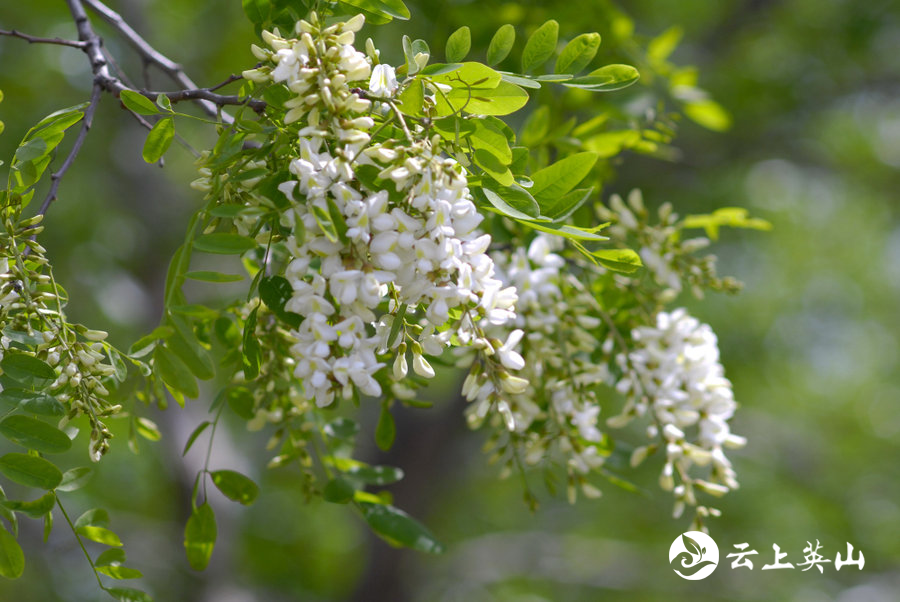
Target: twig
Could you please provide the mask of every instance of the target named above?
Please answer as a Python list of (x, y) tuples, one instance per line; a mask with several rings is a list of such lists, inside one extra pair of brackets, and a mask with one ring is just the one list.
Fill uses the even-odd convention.
[(86, 48), (86, 42), (78, 40), (71, 40), (59, 38), (48, 38), (33, 36), (14, 30), (4, 30), (0, 29), (0, 35), (22, 39), (30, 43), (35, 43), (50, 44), (66, 46), (82, 49)]
[[(168, 75), (180, 86), (185, 89), (194, 89), (199, 88), (186, 73), (181, 66), (156, 50), (140, 35), (117, 13), (99, 0), (83, 0), (84, 4), (97, 14), (129, 42), (145, 61), (154, 64)], [(197, 98), (198, 103), (209, 116), (218, 117), (218, 109), (215, 103), (206, 98)], [(230, 122), (230, 117), (225, 117), (225, 122)]]
[(258, 112), (262, 112), (267, 107), (267, 103), (262, 100), (249, 98), (245, 98), (235, 95), (222, 95), (211, 91), (215, 88), (193, 88), (191, 89), (172, 91), (154, 91), (136, 90), (140, 93), (155, 102), (160, 95), (166, 95), (172, 103), (187, 100), (204, 100), (209, 101), (218, 106), (230, 105), (247, 106)]
[(67, 171), (71, 166), (80, 150), (91, 127), (94, 115), (102, 93), (102, 87), (99, 82), (95, 81), (89, 103), (84, 113), (81, 128), (70, 152), (58, 170), (51, 175), (51, 185), (48, 193), (38, 211), (38, 214), (44, 215), (52, 202), (56, 199), (60, 182)]
[(229, 84), (243, 79), (243, 77), (239, 75), (231, 74), (227, 79), (220, 83), (216, 85), (206, 88), (206, 90), (210, 91), (214, 91), (226, 86)]

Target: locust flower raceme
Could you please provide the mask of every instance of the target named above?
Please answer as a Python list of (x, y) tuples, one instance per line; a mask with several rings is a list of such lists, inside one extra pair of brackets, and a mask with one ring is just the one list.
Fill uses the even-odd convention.
[[(292, 332), (291, 352), (304, 397), (323, 407), (358, 393), (378, 397), (390, 380), (402, 381), (408, 373), (407, 352), (412, 351), (412, 371), (424, 378), (434, 377), (434, 370), (425, 355), (436, 356), (451, 344), (478, 348), (497, 383), (505, 383), (504, 391), (520, 391), (524, 386), (510, 373), (518, 364), (514, 336), (496, 355), (481, 323), (501, 324), (515, 317), (516, 292), (496, 278), (494, 264), (487, 252), (491, 238), (477, 230), (482, 219), (468, 190), (466, 172), (458, 162), (443, 155), (440, 137), (429, 138), (417, 127), (407, 141), (375, 142), (369, 136), (375, 122), (365, 114), (371, 103), (356, 86), (367, 79), (372, 96), (391, 96), (399, 84), (390, 65), (370, 65), (370, 58), (352, 47), (356, 22), (325, 26), (314, 18), (299, 22), (297, 39), (285, 39), (272, 32), (265, 37), (272, 50), (256, 51), (271, 63), (252, 72), (255, 81), (281, 82), (295, 95), (286, 102), (285, 122), (299, 124), (296, 155), (288, 162), (291, 178), (278, 187), (291, 203), (280, 219), (285, 227), (304, 234), (285, 241), (292, 257), (285, 274), (293, 292), (284, 309), (302, 315), (304, 320)], [(376, 179), (387, 184), (373, 186)]]
[[(742, 447), (747, 442), (744, 438), (732, 433), (728, 422), (737, 407), (731, 385), (720, 362), (716, 336), (709, 326), (692, 317), (683, 308), (670, 312), (659, 312), (655, 325), (635, 328), (631, 335), (635, 345), (630, 352), (618, 354), (616, 360), (624, 374), (615, 386), (628, 400), (622, 413), (609, 419), (610, 426), (623, 426), (636, 417), (645, 415), (653, 419), (647, 434), (658, 441), (665, 451), (665, 463), (659, 482), (663, 489), (672, 490), (676, 497), (676, 514), (680, 514), (685, 505), (696, 506), (695, 488), (717, 496), (738, 487), (736, 474), (724, 450)], [(694, 466), (709, 467), (709, 479), (695, 477), (692, 470)], [(647, 454), (647, 448), (636, 449), (631, 462), (638, 465)], [(676, 475), (681, 483), (676, 486)]]

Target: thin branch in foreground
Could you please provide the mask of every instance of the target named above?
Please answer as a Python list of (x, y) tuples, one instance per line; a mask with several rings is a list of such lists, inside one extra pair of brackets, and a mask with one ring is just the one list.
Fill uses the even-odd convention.
[(186, 100), (206, 100), (211, 102), (218, 106), (231, 105), (241, 106), (244, 105), (248, 106), (257, 112), (261, 112), (268, 106), (266, 102), (262, 100), (234, 95), (223, 95), (213, 92), (211, 88), (196, 88), (192, 89), (171, 91), (147, 91), (139, 90), (138, 92), (155, 102), (159, 96), (164, 95), (168, 97), (170, 101), (174, 103)]
[(0, 36), (7, 36), (21, 39), (33, 44), (37, 43), (44, 44), (48, 44), (66, 46), (81, 49), (86, 48), (86, 42), (78, 40), (71, 40), (59, 38), (48, 38), (28, 35), (16, 30), (4, 30), (0, 29)]
[(58, 170), (51, 175), (51, 185), (48, 193), (38, 211), (38, 214), (44, 215), (51, 204), (57, 197), (60, 181), (71, 166), (80, 150), (92, 125), (93, 118), (97, 108), (103, 90), (100, 82), (95, 82), (92, 91), (91, 97), (88, 106), (85, 110), (80, 131), (70, 152)]

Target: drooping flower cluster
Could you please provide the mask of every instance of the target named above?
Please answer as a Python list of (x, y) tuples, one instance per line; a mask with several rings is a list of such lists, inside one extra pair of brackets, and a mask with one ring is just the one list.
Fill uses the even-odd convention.
[[(562, 453), (573, 479), (603, 464), (605, 457), (597, 445), (602, 442), (602, 432), (598, 429), (599, 403), (596, 386), (609, 381), (610, 376), (606, 364), (595, 357), (599, 347), (595, 332), (600, 323), (593, 310), (596, 302), (577, 280), (569, 275), (565, 259), (553, 251), (562, 248), (562, 239), (539, 233), (526, 249), (521, 248), (509, 253), (497, 254), (496, 261), (505, 281), (517, 288), (519, 298), (511, 341), (522, 337), (522, 356), (516, 356), (520, 376), (531, 383), (526, 390), (510, 398), (510, 428), (520, 435), (526, 463), (535, 464), (545, 459), (555, 447)], [(484, 409), (474, 405), (469, 411), (470, 422), (475, 423), (482, 418)], [(583, 484), (586, 493), (593, 494), (597, 491)]]
[[(108, 450), (111, 433), (101, 420), (120, 411), (121, 405), (109, 403), (109, 388), (118, 377), (111, 358), (116, 353), (104, 341), (108, 333), (68, 323), (62, 311), (63, 304), (48, 274), (49, 266), (44, 254), (45, 250), (39, 243), (29, 240), (27, 246), (30, 252), (27, 265), (15, 242), (39, 231), (42, 215), (20, 221), (17, 228), (0, 234), (0, 313), (0, 361), (10, 352), (24, 357), (16, 363), (27, 362), (26, 375), (19, 374), (9, 375), (13, 379), (39, 375), (39, 380), (29, 381), (28, 388), (41, 388), (51, 394), (61, 405), (60, 413), (65, 412), (63, 423), (83, 414), (88, 415), (91, 427), (90, 458), (96, 462)], [(7, 222), (8, 230), (13, 220)], [(16, 347), (10, 351), (13, 341)]]
[[(716, 336), (710, 327), (687, 314), (686, 310), (678, 309), (670, 313), (661, 311), (657, 316), (655, 326), (640, 326), (631, 333), (635, 347), (628, 353), (620, 353), (615, 359), (624, 373), (615, 387), (629, 399), (622, 413), (608, 420), (609, 426), (623, 426), (638, 416), (649, 416), (653, 422), (648, 428), (650, 438), (660, 437), (665, 447), (665, 463), (660, 479), (661, 488), (673, 491), (676, 498), (676, 515), (680, 514), (685, 505), (697, 505), (694, 488), (715, 495), (722, 495), (738, 486), (735, 473), (729, 460), (725, 455), (724, 448), (738, 448), (745, 444), (745, 439), (731, 432), (728, 422), (737, 407), (729, 381), (720, 362)], [(691, 473), (693, 466), (710, 466), (709, 479), (697, 478)], [(632, 455), (632, 464), (639, 464), (651, 449), (640, 446)], [(675, 476), (681, 481), (676, 487)]]
[(684, 225), (670, 203), (663, 203), (658, 209), (655, 223), (651, 223), (651, 216), (644, 204), (641, 191), (637, 189), (630, 191), (625, 201), (618, 195), (611, 195), (608, 208), (598, 207), (599, 218), (613, 224), (606, 232), (616, 244), (637, 249), (644, 266), (660, 289), (655, 295), (661, 304), (671, 303), (685, 287), (697, 298), (702, 298), (706, 289), (733, 293), (740, 290), (741, 284), (731, 277), (720, 278), (716, 271), (716, 257), (712, 255), (696, 254), (710, 245), (710, 239), (703, 237), (685, 238)]
[[(394, 354), (393, 374), (396, 381), (407, 375), (406, 352), (412, 351), (414, 372), (426, 378), (435, 375), (424, 354), (439, 355), (447, 345), (474, 345), (490, 358), (496, 346), (483, 335), (479, 322), (502, 323), (514, 316), (515, 291), (494, 277), (494, 264), (486, 252), (491, 239), (476, 230), (482, 219), (471, 198), (463, 168), (455, 160), (442, 157), (439, 139), (427, 139), (421, 130), (404, 128), (408, 135), (405, 143), (374, 143), (369, 136), (375, 121), (363, 114), (371, 103), (350, 85), (368, 79), (372, 69), (366, 56), (353, 48), (354, 33), (363, 23), (359, 17), (326, 28), (314, 19), (298, 23), (298, 38), (289, 40), (274, 34), (263, 35), (274, 51), (255, 49), (257, 56), (275, 63), (244, 74), (256, 81), (282, 82), (296, 96), (286, 103), (285, 123), (300, 122), (296, 156), (289, 161), (289, 172), (296, 178), (278, 186), (291, 202), (290, 209), (282, 213), (281, 224), (295, 233), (285, 241), (292, 258), (284, 274), (294, 291), (284, 309), (304, 317), (292, 334), (296, 341), (291, 350), (305, 397), (320, 406), (330, 405), (337, 396), (380, 395), (386, 378), (378, 372), (386, 365), (379, 356)], [(382, 95), (397, 84), (388, 70), (380, 69), (374, 85)], [(498, 361), (491, 360), (491, 373), (503, 374)]]

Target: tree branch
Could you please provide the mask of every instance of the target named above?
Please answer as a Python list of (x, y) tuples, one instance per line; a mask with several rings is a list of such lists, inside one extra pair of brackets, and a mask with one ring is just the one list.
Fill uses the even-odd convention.
[(34, 43), (49, 44), (65, 46), (83, 49), (86, 47), (86, 43), (79, 40), (71, 40), (59, 38), (48, 38), (33, 36), (14, 30), (9, 31), (0, 29), (0, 36), (7, 36), (21, 39), (33, 44)]
[(168, 97), (170, 101), (174, 103), (186, 100), (207, 100), (219, 106), (230, 105), (246, 105), (258, 112), (262, 111), (267, 107), (267, 102), (257, 99), (243, 98), (236, 95), (223, 95), (212, 92), (213, 88), (195, 88), (191, 89), (174, 91), (151, 91), (139, 90), (137, 91), (155, 102), (159, 96), (164, 95)]
[[(84, 4), (96, 13), (116, 31), (135, 49), (145, 62), (155, 65), (170, 77), (177, 84), (185, 89), (199, 89), (195, 82), (186, 74), (181, 66), (156, 50), (140, 35), (117, 13), (98, 0), (83, 0)], [(197, 97), (198, 103), (209, 116), (218, 117), (217, 103), (208, 98)], [(225, 116), (225, 122), (230, 121), (230, 117)]]
[(91, 127), (94, 115), (103, 91), (101, 84), (95, 81), (92, 91), (91, 97), (87, 108), (84, 113), (81, 128), (70, 152), (58, 170), (51, 175), (51, 185), (48, 193), (38, 211), (38, 214), (44, 215), (51, 204), (57, 197), (60, 181), (71, 166), (80, 150)]

